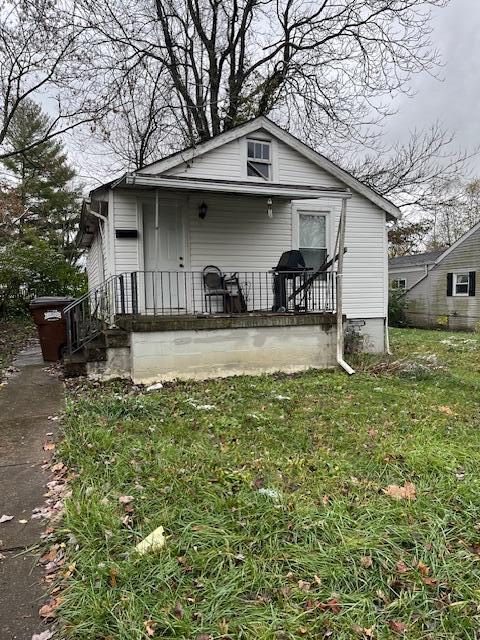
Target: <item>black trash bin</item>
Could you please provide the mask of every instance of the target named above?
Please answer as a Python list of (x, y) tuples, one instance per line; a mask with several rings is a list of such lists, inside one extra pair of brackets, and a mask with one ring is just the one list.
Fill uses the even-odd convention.
[(63, 348), (67, 345), (67, 336), (66, 323), (63, 313), (63, 309), (73, 301), (73, 297), (41, 297), (33, 299), (30, 304), (30, 311), (37, 328), (44, 361), (58, 361), (61, 357)]

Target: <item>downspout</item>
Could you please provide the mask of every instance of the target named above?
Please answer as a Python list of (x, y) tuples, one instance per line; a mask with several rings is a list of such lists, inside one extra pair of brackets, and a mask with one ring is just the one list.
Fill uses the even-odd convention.
[[(90, 208), (89, 207), (88, 213), (101, 221), (106, 225), (108, 224), (108, 221), (106, 217), (101, 214), (94, 211)], [(99, 227), (100, 233), (102, 240), (103, 243), (104, 241), (104, 230), (102, 225), (100, 223)]]
[(390, 356), (392, 353), (390, 349), (389, 331), (388, 318), (388, 317), (384, 319), (385, 343), (386, 354)]
[(347, 199), (342, 197), (342, 203), (338, 234), (338, 257), (336, 283), (337, 328), (337, 337), (336, 360), (339, 365), (350, 375), (355, 373), (354, 369), (344, 360), (344, 341), (343, 318), (343, 268), (344, 258), (345, 236), (347, 205)]

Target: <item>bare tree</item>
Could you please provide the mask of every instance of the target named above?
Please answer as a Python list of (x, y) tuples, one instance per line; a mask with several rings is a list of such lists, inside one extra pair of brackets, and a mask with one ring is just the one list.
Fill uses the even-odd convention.
[(450, 246), (472, 227), (480, 221), (480, 179), (467, 180), (460, 178), (445, 186), (444, 191), (448, 194), (434, 210), (432, 216), (432, 231), (429, 238), (428, 247), (435, 248), (441, 246)]
[(425, 131), (414, 130), (406, 144), (396, 144), (390, 149), (383, 149), (369, 154), (348, 168), (360, 180), (397, 204), (402, 210), (404, 214), (413, 217), (420, 215), (432, 215), (438, 207), (453, 202), (461, 189), (459, 180), (468, 172), (469, 162), (478, 150), (468, 151), (456, 147), (454, 134), (445, 130), (438, 123)]
[(376, 135), (375, 127), (388, 112), (383, 98), (408, 89), (412, 74), (433, 68), (438, 57), (430, 42), (430, 7), (444, 5), (448, 0), (259, 0), (164, 0), (132, 2), (128, 0), (79, 0), (82, 23), (96, 32), (104, 60), (109, 56), (107, 42), (123, 53), (122, 66), (147, 57), (156, 62), (169, 87), (166, 102), (191, 143), (206, 139), (255, 116), (269, 113), (307, 141), (326, 148), (329, 144), (348, 141), (365, 142)]
[[(85, 26), (76, 20), (69, 3), (40, 0), (33, 2), (15, 0), (0, 3), (0, 158), (7, 158), (30, 149), (81, 124), (96, 122), (108, 105), (110, 98), (97, 81), (97, 73), (92, 62), (91, 52), (85, 45)], [(51, 117), (49, 126), (39, 139), (22, 148), (14, 148), (8, 144), (8, 131), (18, 110), (29, 99), (41, 101)]]
[(150, 59), (145, 58), (137, 66), (124, 76), (113, 79), (113, 86), (115, 95), (114, 106), (98, 126), (98, 132), (104, 145), (122, 162), (122, 167), (131, 169), (143, 166), (163, 152), (177, 149), (187, 137), (186, 133), (179, 138), (179, 124), (175, 119), (168, 101), (169, 87), (162, 71), (157, 69)]

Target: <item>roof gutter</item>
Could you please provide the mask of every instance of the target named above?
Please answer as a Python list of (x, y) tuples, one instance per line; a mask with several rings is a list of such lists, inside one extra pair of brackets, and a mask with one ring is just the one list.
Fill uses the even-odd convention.
[(236, 184), (232, 183), (198, 182), (194, 180), (181, 179), (133, 174), (125, 174), (125, 184), (131, 186), (148, 186), (154, 188), (163, 188), (218, 193), (227, 193), (243, 195), (274, 196), (284, 197), (290, 199), (346, 198), (351, 198), (350, 190), (337, 190), (317, 188), (297, 189), (265, 183), (253, 183), (247, 186), (243, 183)]

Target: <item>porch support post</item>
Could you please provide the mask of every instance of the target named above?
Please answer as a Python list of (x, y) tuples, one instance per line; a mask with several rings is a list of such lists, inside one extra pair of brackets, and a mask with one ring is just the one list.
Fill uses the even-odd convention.
[(337, 318), (337, 351), (336, 358), (339, 365), (350, 375), (356, 372), (344, 361), (344, 342), (343, 319), (343, 269), (344, 259), (345, 237), (347, 210), (347, 198), (342, 198), (341, 212), (340, 216), (338, 234), (338, 257), (336, 283), (336, 296)]

